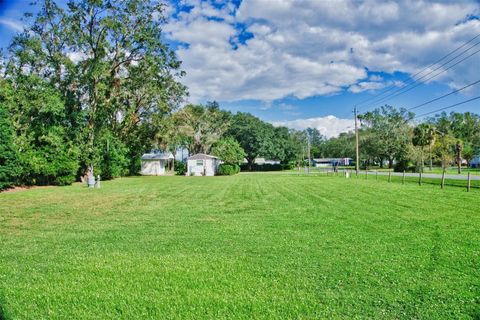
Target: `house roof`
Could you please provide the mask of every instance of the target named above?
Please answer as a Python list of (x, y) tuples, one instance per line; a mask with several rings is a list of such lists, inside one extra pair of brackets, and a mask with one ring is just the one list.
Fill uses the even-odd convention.
[(327, 162), (338, 161), (342, 161), (347, 159), (349, 160), (353, 160), (350, 158), (314, 158), (313, 161), (318, 162)]
[(141, 159), (144, 160), (163, 160), (174, 159), (174, 157), (172, 153), (162, 152), (164, 153), (147, 153), (142, 155)]
[(201, 153), (199, 153), (194, 155), (193, 155), (187, 158), (187, 160), (200, 160), (215, 159), (219, 159), (218, 157)]

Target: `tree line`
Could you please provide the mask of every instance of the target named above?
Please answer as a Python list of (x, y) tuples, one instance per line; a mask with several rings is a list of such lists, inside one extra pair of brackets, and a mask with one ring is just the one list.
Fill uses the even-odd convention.
[[(310, 157), (355, 157), (355, 138), (353, 133), (344, 133), (327, 140), (317, 129), (297, 130), (274, 126), (248, 113), (223, 111), (215, 101), (204, 105), (183, 105), (189, 92), (180, 80), (185, 74), (174, 52), (163, 39), (162, 28), (166, 22), (164, 6), (153, 0), (102, 1), (81, 0), (69, 1), (65, 9), (52, 0), (43, 0), (38, 15), (26, 15), (30, 22), (25, 31), (15, 36), (0, 64), (0, 189), (15, 185), (53, 184), (66, 185), (90, 175), (100, 175), (104, 180), (140, 172), (142, 154), (152, 149), (158, 149), (175, 152), (180, 148), (188, 149), (189, 153), (212, 153), (221, 157), (226, 163), (237, 164), (247, 159), (247, 169), (252, 169), (256, 157), (275, 159), (287, 166), (301, 166)], [(413, 126), (413, 114), (401, 109), (386, 106), (359, 116), (362, 124), (360, 131), (362, 165), (408, 165), (412, 161), (423, 164), (427, 159), (448, 165), (460, 156), (468, 161), (480, 150), (479, 116), (471, 113), (441, 114), (417, 126)]]
[[(414, 123), (415, 115), (407, 110), (386, 105), (358, 116), (362, 127), (359, 131), (360, 159), (362, 168), (374, 166), (393, 168), (399, 171), (407, 170), (419, 172), (424, 170), (426, 166), (431, 168), (434, 164), (440, 166), (444, 169), (451, 165), (461, 165), (464, 161), (468, 166), (474, 157), (480, 154), (480, 115), (469, 112), (464, 113), (454, 112), (449, 113), (443, 112), (418, 123)], [(343, 133), (338, 137), (322, 141), (316, 146), (316, 152), (315, 156), (348, 157), (355, 159), (355, 136), (353, 132)]]
[(163, 126), (158, 133), (157, 142), (160, 149), (170, 151), (174, 153), (181, 148), (186, 148), (190, 154), (203, 153), (211, 153), (219, 157), (228, 164), (239, 164), (246, 159), (247, 167), (251, 169), (257, 157), (264, 157), (277, 160), (284, 164), (292, 164), (304, 159), (306, 155), (306, 132), (298, 131), (284, 127), (276, 127), (248, 113), (239, 112), (235, 114), (221, 109), (217, 102), (211, 102), (204, 105), (188, 105), (166, 117)]

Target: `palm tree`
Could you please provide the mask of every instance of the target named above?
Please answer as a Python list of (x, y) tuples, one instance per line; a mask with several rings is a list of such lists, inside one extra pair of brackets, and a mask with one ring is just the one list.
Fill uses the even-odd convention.
[(426, 123), (423, 123), (414, 128), (412, 142), (414, 146), (420, 147), (421, 153), (421, 170), (423, 173), (424, 163), (424, 148), (429, 145), (430, 153), (430, 170), (432, 170), (432, 160), (431, 149), (434, 139), (434, 129), (431, 125)]

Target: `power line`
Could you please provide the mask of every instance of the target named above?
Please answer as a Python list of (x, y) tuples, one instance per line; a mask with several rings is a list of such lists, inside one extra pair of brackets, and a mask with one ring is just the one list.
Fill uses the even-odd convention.
[(479, 83), (480, 83), (480, 80), (478, 80), (465, 86), (461, 88), (455, 90), (449, 93), (436, 98), (428, 101), (424, 103), (417, 105), (406, 110), (409, 111), (422, 107), (431, 103), (439, 100), (446, 97), (456, 93), (464, 90), (470, 87)]
[[(420, 71), (411, 76), (410, 79), (402, 81), (404, 85), (408, 82), (413, 80), (411, 79), (419, 75), (430, 68), (431, 67), (437, 64), (443, 60), (447, 58), (456, 52), (469, 44), (479, 37), (480, 37), (480, 34), (478, 34), (462, 45), (458, 47), (446, 55), (442, 57), (436, 61), (432, 63)], [(382, 95), (396, 88), (396, 86), (392, 85), (391, 87), (375, 96), (367, 99), (358, 103), (357, 104), (357, 105), (361, 105), (369, 101), (374, 100), (378, 98)]]
[(417, 116), (410, 120), (416, 119), (427, 115), (428, 115), (441, 111), (458, 106), (472, 101), (480, 99), (480, 95), (476, 97), (472, 98), (458, 103), (441, 108), (433, 111), (422, 114)]
[[(480, 52), (480, 50), (478, 50), (458, 61), (454, 64), (444, 69), (430, 77), (424, 80), (412, 87), (408, 88), (407, 89), (408, 86), (403, 87), (389, 95), (375, 102), (375, 103), (379, 103), (400, 95), (412, 90), (417, 87), (430, 80), (447, 71), (462, 62), (476, 54)], [(416, 82), (421, 79), (418, 79), (418, 80), (411, 83), (410, 85), (415, 83)], [(476, 44), (476, 45), (480, 44), (480, 42)], [(438, 68), (434, 69), (438, 71)], [(472, 46), (470, 49), (473, 48)]]

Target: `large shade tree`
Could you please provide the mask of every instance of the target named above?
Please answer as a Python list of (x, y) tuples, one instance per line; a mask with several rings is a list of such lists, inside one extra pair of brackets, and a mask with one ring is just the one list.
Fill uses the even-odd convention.
[(388, 160), (389, 168), (392, 168), (394, 160), (403, 160), (407, 155), (410, 142), (410, 131), (411, 129), (409, 123), (415, 115), (405, 109), (397, 109), (391, 106), (387, 105), (366, 113), (359, 116), (363, 127), (370, 129), (371, 134), (382, 143), (377, 144), (378, 149), (376, 153), (379, 157)]
[(41, 9), (31, 26), (23, 33), (15, 38), (7, 71), (11, 76), (34, 74), (47, 80), (61, 92), (70, 126), (69, 132), (81, 148), (81, 165), (91, 173), (102, 157), (104, 150), (103, 135), (112, 132), (130, 149), (131, 156), (137, 159), (146, 146), (141, 141), (151, 141), (155, 135), (152, 118), (166, 114), (181, 101), (185, 88), (176, 81), (182, 74), (179, 61), (162, 39), (162, 28), (165, 21), (163, 4), (152, 0), (127, 0), (121, 1), (99, 0), (73, 0), (68, 2), (66, 10), (51, 0), (43, 0)]
[(322, 153), (327, 157), (346, 158), (355, 158), (355, 134), (349, 132), (341, 133), (338, 137), (334, 137), (325, 142)]
[(185, 144), (190, 154), (203, 153), (209, 153), (214, 143), (221, 139), (229, 128), (231, 115), (229, 112), (220, 110), (218, 103), (209, 103), (205, 106), (201, 105), (187, 105), (173, 115), (173, 120), (176, 125), (178, 132)]
[(252, 170), (255, 159), (260, 156), (267, 157), (275, 157), (278, 153), (275, 149), (276, 144), (275, 139), (275, 128), (271, 125), (248, 113), (239, 112), (233, 116), (231, 126), (227, 134), (236, 139), (245, 152), (249, 170)]
[(246, 154), (238, 142), (234, 139), (230, 137), (226, 137), (216, 142), (212, 148), (212, 154), (218, 157), (227, 164), (235, 164), (237, 165), (243, 162), (244, 158)]
[(435, 128), (438, 135), (447, 134), (460, 140), (463, 147), (462, 154), (464, 159), (468, 162), (476, 155), (480, 153), (480, 116), (476, 114), (469, 112), (464, 113), (452, 112), (449, 114), (443, 112), (429, 119), (428, 123)]

